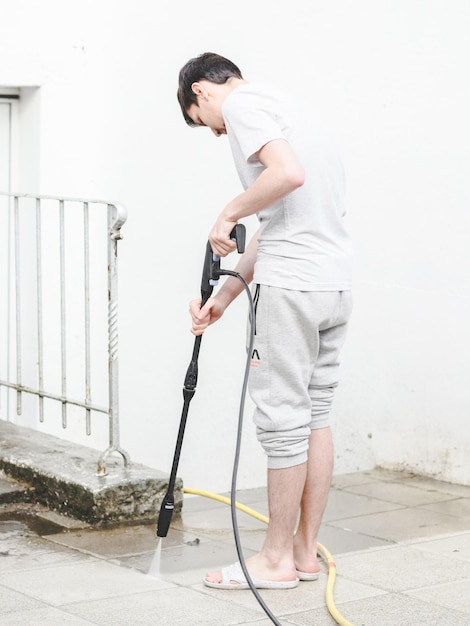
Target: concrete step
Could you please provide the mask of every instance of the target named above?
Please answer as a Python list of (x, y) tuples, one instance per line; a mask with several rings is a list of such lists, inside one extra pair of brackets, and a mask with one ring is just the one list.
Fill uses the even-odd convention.
[[(168, 486), (168, 475), (155, 469), (136, 463), (125, 469), (121, 457), (107, 457), (107, 475), (97, 476), (97, 464), (101, 453), (96, 450), (37, 431), (0, 420), (0, 469), (3, 473), (0, 479), (0, 494), (3, 486), (3, 501), (35, 501), (63, 514), (91, 523), (153, 522), (157, 519), (161, 503)], [(182, 481), (178, 478), (175, 489), (175, 503), (174, 518), (180, 517), (183, 497)]]

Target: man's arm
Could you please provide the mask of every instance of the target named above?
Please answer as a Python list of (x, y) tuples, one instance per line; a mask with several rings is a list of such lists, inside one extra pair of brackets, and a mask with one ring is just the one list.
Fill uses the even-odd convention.
[(304, 184), (304, 170), (296, 155), (287, 141), (283, 139), (277, 139), (265, 144), (257, 154), (258, 158), (265, 168), (255, 182), (244, 191), (229, 202), (219, 216), (210, 233), (209, 238), (213, 251), (220, 256), (225, 256), (235, 249), (235, 244), (230, 239), (229, 234), (239, 219), (255, 214), (274, 203)]

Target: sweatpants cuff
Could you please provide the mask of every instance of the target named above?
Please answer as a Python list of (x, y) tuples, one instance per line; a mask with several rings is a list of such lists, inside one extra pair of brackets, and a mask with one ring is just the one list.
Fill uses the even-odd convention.
[(308, 459), (308, 455), (307, 451), (296, 455), (290, 456), (268, 456), (268, 460), (267, 465), (268, 469), (283, 469), (293, 467), (305, 463)]

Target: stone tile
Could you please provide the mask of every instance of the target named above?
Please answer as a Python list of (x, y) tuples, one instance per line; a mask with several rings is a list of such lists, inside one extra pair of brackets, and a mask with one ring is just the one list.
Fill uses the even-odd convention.
[(405, 471), (399, 470), (391, 470), (378, 467), (368, 470), (359, 473), (364, 476), (374, 480), (385, 482), (386, 481), (396, 481), (407, 480), (412, 478), (416, 475), (412, 472)]
[(457, 567), (453, 559), (444, 559), (439, 555), (415, 549), (413, 546), (397, 546), (389, 548), (381, 548), (350, 555), (346, 554), (338, 556), (336, 560), (338, 577), (342, 577), (389, 592), (398, 592), (414, 590), (440, 583), (440, 584), (470, 578), (470, 563), (460, 560)]
[[(469, 626), (469, 620), (468, 615), (400, 594), (387, 594), (377, 597), (345, 603), (339, 607), (343, 616), (351, 623), (362, 626)], [(335, 624), (334, 620), (323, 612), (313, 611), (295, 616), (294, 624), (301, 626), (331, 626)]]
[(350, 552), (354, 552), (384, 546), (392, 545), (395, 542), (392, 542), (361, 533), (345, 529), (340, 528), (326, 524), (321, 526), (319, 536), (319, 541), (328, 551), (334, 555)]
[(131, 594), (120, 597), (98, 601), (85, 601), (68, 606), (67, 611), (102, 626), (126, 626), (137, 624), (141, 626), (154, 626), (158, 624), (176, 626), (216, 626), (249, 623), (259, 620), (262, 616), (261, 609), (254, 606), (248, 608), (235, 604), (232, 600), (232, 593), (228, 598), (227, 591), (222, 599), (190, 589), (175, 587), (169, 589), (135, 594)]
[[(234, 544), (234, 535), (230, 505), (212, 501), (216, 508), (207, 508), (196, 506), (194, 511), (189, 506), (183, 513), (182, 519), (171, 526), (173, 531), (184, 530), (194, 533), (192, 539), (198, 537), (202, 542), (203, 538)], [(266, 522), (255, 516), (261, 515), (267, 518), (267, 500), (257, 501), (259, 497), (266, 498), (266, 488), (244, 490), (237, 500), (245, 509), (236, 511), (238, 529), (242, 544), (246, 549), (258, 551), (263, 544), (267, 527)]]
[[(177, 529), (184, 529), (194, 532), (206, 532), (211, 531), (224, 532), (232, 532), (231, 508), (227, 505), (221, 504), (215, 508), (192, 511), (183, 509), (181, 520), (175, 520), (172, 526)], [(240, 529), (254, 529), (266, 527), (263, 522), (241, 511), (237, 511), (237, 520)]]
[[(258, 530), (240, 530), (240, 536), (241, 544), (244, 550), (250, 550), (255, 552), (259, 552), (263, 545), (266, 535), (266, 525), (262, 529)], [(232, 536), (225, 539), (224, 542), (234, 544), (234, 538), (232, 532)]]
[(181, 586), (186, 588), (201, 584), (205, 576), (208, 571), (216, 571), (220, 569), (221, 565), (225, 565), (235, 561), (235, 557), (231, 560), (223, 561), (222, 564), (218, 563), (212, 565), (195, 567), (192, 569), (188, 569), (162, 573), (162, 579), (167, 583)]
[(431, 602), (440, 606), (463, 612), (468, 614), (470, 624), (470, 578), (465, 580), (439, 585), (434, 585), (430, 587), (407, 592), (407, 595), (420, 599), (428, 603)]
[(359, 515), (355, 517), (342, 519), (337, 521), (328, 521), (329, 525), (358, 532), (385, 540), (399, 542), (464, 531), (468, 530), (468, 520), (463, 520), (455, 517), (421, 509), (403, 508), (403, 509), (369, 515)]
[[(209, 532), (203, 533), (199, 531), (194, 532), (193, 530), (187, 529), (183, 526), (180, 528), (176, 528), (172, 524), (166, 537), (162, 538), (162, 545), (163, 549), (172, 548), (177, 547), (204, 537), (209, 541), (214, 539), (213, 533)], [(153, 541), (157, 540), (156, 534)], [(153, 546), (157, 546), (155, 542)]]
[(346, 578), (340, 575), (341, 573), (338, 571), (332, 591), (335, 604), (340, 612), (339, 607), (343, 604), (355, 600), (369, 598), (384, 594), (386, 592), (369, 584), (363, 584), (351, 579)]
[[(296, 620), (296, 613), (294, 616), (290, 615), (285, 618), (281, 616), (277, 615), (274, 616), (278, 623), (282, 626), (294, 626), (299, 623)], [(244, 624), (247, 626), (272, 626), (273, 622), (270, 618), (266, 617), (265, 619), (260, 620), (256, 620), (256, 622), (245, 622)], [(337, 623), (333, 620), (328, 622), (328, 626), (337, 626)], [(303, 626), (302, 622), (298, 626)]]
[(414, 474), (407, 472), (403, 472), (386, 470), (379, 468), (374, 469), (361, 472), (356, 472), (345, 474), (333, 475), (332, 486), (334, 488), (341, 489), (349, 486), (369, 483), (374, 482), (385, 482), (395, 480), (399, 481), (412, 478)]
[(208, 542), (213, 540), (213, 533), (197, 533), (176, 529), (172, 525), (166, 538), (157, 538), (155, 525), (144, 525), (142, 526), (127, 526), (108, 529), (88, 529), (46, 537), (52, 542), (94, 555), (106, 558), (122, 560), (128, 557), (153, 554), (161, 541), (163, 550), (187, 545), (193, 546), (202, 541)]
[(432, 478), (424, 476), (418, 476), (416, 475), (406, 479), (406, 483), (415, 487), (438, 491), (450, 494), (457, 496), (470, 498), (470, 486), (457, 484), (436, 480)]
[(90, 556), (68, 550), (59, 545), (55, 545), (48, 541), (42, 538), (30, 535), (20, 535), (11, 533), (10, 535), (0, 535), (0, 572), (3, 574), (41, 568), (45, 566), (62, 565), (66, 563), (74, 563), (87, 562), (92, 558)]
[(121, 596), (130, 593), (137, 592), (154, 591), (171, 585), (123, 568), (100, 560), (92, 560), (88, 562), (80, 562), (75, 565), (63, 565), (0, 575), (0, 584), (23, 593), (26, 589), (29, 596), (47, 603), (53, 606), (59, 606), (74, 602), (87, 601)]
[(173, 525), (171, 527), (167, 537), (163, 538), (163, 546), (166, 548), (171, 548), (183, 545), (187, 542), (204, 538), (207, 540), (224, 541), (231, 538), (230, 537), (233, 533), (230, 528), (212, 529), (214, 530), (197, 528), (196, 526), (187, 527), (182, 524), (177, 527)]
[(453, 535), (443, 538), (415, 543), (412, 544), (415, 549), (427, 551), (450, 558), (459, 559), (470, 561), (470, 532)]
[(350, 486), (355, 485), (366, 484), (370, 482), (376, 482), (373, 478), (369, 476), (365, 476), (363, 472), (356, 472), (353, 473), (334, 475), (332, 479), (331, 485), (332, 489), (344, 489)]
[(109, 558), (132, 555), (154, 550), (157, 544), (157, 539), (154, 526), (127, 526), (109, 529), (86, 529), (47, 537), (51, 542), (93, 554)]
[[(236, 497), (236, 501), (249, 507), (258, 510), (258, 507), (266, 507), (267, 501), (267, 487), (258, 487), (260, 488), (247, 489), (237, 492)], [(230, 499), (231, 493), (225, 493), (224, 496)], [(263, 514), (267, 514), (267, 508), (265, 508), (262, 512)]]
[(18, 610), (19, 605), (23, 610), (28, 610), (45, 607), (43, 603), (27, 596), (22, 593), (0, 586), (0, 622), (4, 624), (7, 615)]
[[(289, 626), (337, 626), (337, 622), (330, 614), (327, 608), (325, 607), (311, 610), (312, 611), (298, 613), (294, 615), (290, 615), (286, 624)], [(268, 626), (268, 624), (273, 622), (262, 622), (263, 626)], [(346, 617), (343, 613), (343, 617), (346, 618)], [(363, 625), (359, 622), (360, 626)], [(284, 622), (280, 622), (284, 625)]]
[(470, 527), (470, 498), (459, 498), (444, 502), (435, 502), (435, 503), (420, 507), (425, 510), (434, 511), (448, 515), (466, 519), (467, 521), (467, 526)]
[(2, 626), (92, 626), (97, 623), (89, 621), (78, 616), (72, 615), (62, 610), (50, 607), (32, 610), (21, 610), (8, 615), (2, 619)]
[[(185, 545), (161, 551), (160, 570), (162, 579), (169, 580), (182, 584), (194, 584), (201, 581), (206, 571), (217, 569), (238, 560), (235, 545), (222, 542), (202, 540), (199, 544), (191, 546)], [(132, 567), (145, 573), (149, 572), (151, 563), (155, 552), (134, 557), (120, 558), (119, 563), (128, 567)], [(251, 556), (255, 552), (243, 548), (245, 557)]]
[(164, 570), (170, 572), (179, 571), (196, 567), (204, 567), (207, 562), (211, 564), (221, 564), (227, 559), (232, 559), (236, 558), (236, 550), (234, 542), (220, 542), (216, 540), (210, 540), (204, 537), (181, 545), (162, 550), (162, 566)]
[(368, 514), (395, 510), (401, 508), (400, 505), (388, 503), (386, 501), (334, 489), (330, 491), (327, 507), (323, 518), (323, 522), (329, 522), (333, 520), (339, 520), (356, 516), (364, 516)]
[(347, 492), (354, 493), (404, 506), (417, 506), (437, 502), (455, 499), (454, 495), (438, 491), (414, 487), (404, 481), (399, 483), (395, 482), (377, 482), (348, 487)]

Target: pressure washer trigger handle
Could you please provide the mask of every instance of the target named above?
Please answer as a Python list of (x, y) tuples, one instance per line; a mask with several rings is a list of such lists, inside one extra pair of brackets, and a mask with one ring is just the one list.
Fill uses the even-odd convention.
[[(236, 243), (238, 253), (242, 253), (245, 251), (246, 229), (243, 224), (236, 224), (230, 234), (230, 239)], [(221, 257), (213, 252), (212, 254), (212, 262), (210, 266), (210, 278), (209, 283), (212, 287), (218, 285), (218, 278), (220, 275), (220, 265)]]
[(237, 251), (240, 255), (245, 251), (246, 233), (246, 229), (245, 224), (237, 223), (230, 233), (230, 238), (236, 242), (237, 247)]

